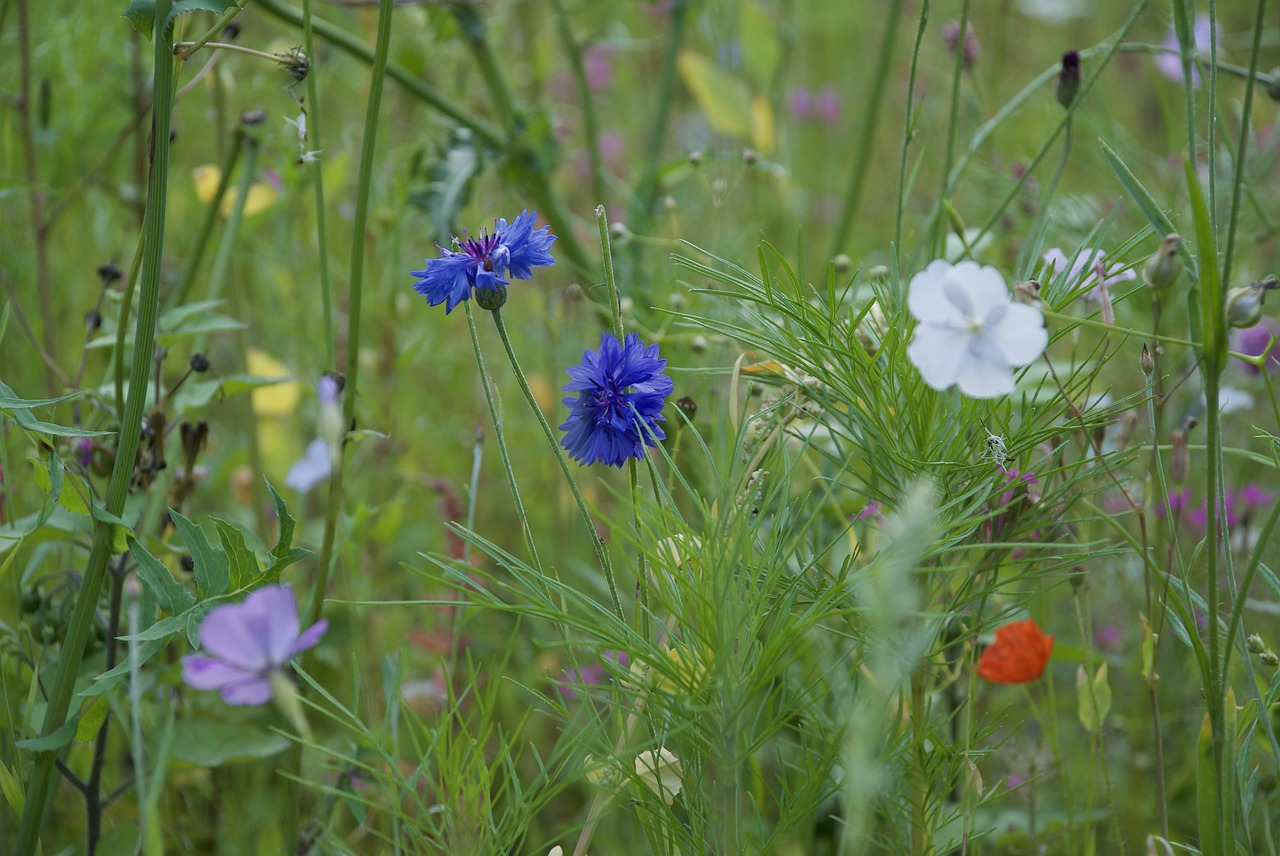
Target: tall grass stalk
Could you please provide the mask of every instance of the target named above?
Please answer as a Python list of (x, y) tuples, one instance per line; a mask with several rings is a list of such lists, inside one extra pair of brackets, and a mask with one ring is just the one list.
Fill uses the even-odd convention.
[[(127, 401), (121, 420), (113, 468), (107, 489), (105, 505), (95, 514), (93, 541), (82, 582), (63, 642), (40, 734), (45, 739), (63, 733), (78, 671), (93, 624), (112, 549), (114, 522), (123, 510), (133, 472), (148, 389), (159, 304), (160, 282), (164, 246), (169, 158), (169, 135), (175, 62), (172, 53), (171, 0), (155, 0), (152, 147), (142, 259), (141, 290)], [(18, 856), (32, 856), (38, 848), (40, 831), (54, 787), (54, 771), (62, 743), (35, 751), (15, 851)]]

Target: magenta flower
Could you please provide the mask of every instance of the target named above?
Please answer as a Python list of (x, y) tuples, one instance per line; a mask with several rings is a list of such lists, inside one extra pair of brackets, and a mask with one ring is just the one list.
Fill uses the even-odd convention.
[[(1235, 351), (1250, 356), (1257, 357), (1265, 353), (1269, 356), (1265, 362), (1266, 368), (1274, 370), (1280, 368), (1280, 320), (1265, 317), (1260, 324), (1236, 331), (1232, 347)], [(1260, 373), (1259, 367), (1251, 363), (1241, 362), (1240, 367), (1245, 373), (1255, 375)]]
[(264, 586), (249, 594), (242, 602), (220, 606), (209, 612), (200, 627), (200, 641), (203, 650), (213, 656), (190, 655), (183, 658), (183, 680), (195, 689), (219, 690), (224, 701), (236, 705), (262, 705), (273, 698), (272, 676), (282, 672), (286, 663), (297, 654), (316, 645), (327, 629), (327, 621), (321, 620), (300, 634), (294, 594), (288, 586)]

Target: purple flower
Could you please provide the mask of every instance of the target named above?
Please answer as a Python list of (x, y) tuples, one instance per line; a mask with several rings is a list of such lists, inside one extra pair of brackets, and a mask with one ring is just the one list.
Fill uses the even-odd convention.
[(195, 689), (218, 690), (226, 703), (239, 705), (262, 705), (274, 696), (271, 680), (293, 656), (316, 645), (328, 627), (323, 619), (300, 634), (294, 594), (288, 586), (264, 586), (249, 594), (242, 602), (220, 606), (210, 611), (199, 628), (201, 648), (212, 656), (189, 655), (183, 658), (183, 680)]
[(873, 518), (881, 512), (882, 508), (882, 503), (873, 500), (867, 502), (859, 513), (853, 517), (854, 520), (865, 520)]
[(629, 458), (643, 459), (645, 445), (653, 446), (666, 435), (657, 423), (666, 419), (661, 414), (665, 398), (674, 388), (673, 381), (662, 372), (668, 361), (659, 357), (659, 345), (646, 346), (633, 332), (621, 343), (612, 333), (604, 332), (599, 350), (585, 350), (582, 363), (567, 370), (573, 381), (562, 388), (579, 395), (562, 400), (570, 409), (569, 417), (559, 428), (566, 433), (560, 442), (572, 458), (584, 466), (598, 462), (619, 467)]
[[(1155, 55), (1155, 62), (1160, 73), (1173, 82), (1182, 83), (1184, 79), (1178, 38), (1175, 28), (1171, 25), (1161, 46), (1171, 51)], [(1208, 53), (1211, 45), (1211, 20), (1208, 14), (1197, 14), (1193, 27), (1193, 50), (1195, 54)], [(1200, 87), (1200, 74), (1193, 60), (1191, 71), (1191, 82), (1193, 90)]]
[(611, 87), (613, 80), (613, 71), (611, 61), (609, 57), (610, 49), (606, 46), (597, 45), (588, 48), (583, 55), (583, 71), (589, 89), (594, 92), (601, 92)]
[(93, 446), (93, 441), (89, 438), (79, 438), (74, 445), (74, 448), (82, 467), (88, 468), (92, 460)]
[(610, 671), (604, 662), (612, 662), (625, 671), (628, 665), (628, 657), (625, 651), (605, 651), (602, 656), (602, 662), (587, 664), (576, 670), (566, 670), (564, 678), (555, 682), (563, 697), (567, 699), (575, 698), (590, 687), (602, 684), (609, 677)]
[[(1253, 327), (1237, 330), (1232, 348), (1239, 353), (1254, 357), (1268, 354), (1265, 365), (1270, 369), (1280, 368), (1280, 321), (1272, 318), (1264, 318), (1261, 322)], [(1256, 375), (1260, 373), (1260, 368), (1252, 363), (1240, 362), (1240, 367), (1246, 373)]]
[(482, 233), (477, 237), (469, 237), (464, 231), (464, 240), (453, 239), (458, 251), (438, 247), (444, 256), (437, 259), (426, 259), (424, 270), (409, 272), (419, 278), (414, 284), (415, 290), (427, 298), (430, 305), (446, 304), (446, 315), (461, 302), (468, 299), (475, 289), (498, 290), (510, 283), (502, 277), (507, 274), (516, 279), (531, 279), (533, 267), (554, 265), (555, 261), (548, 250), (557, 237), (548, 233), (549, 226), (533, 229), (537, 213), (525, 210), (509, 225), (505, 219), (497, 219), (492, 234)]
[(959, 20), (950, 20), (943, 25), (941, 33), (949, 52), (955, 54), (958, 50), (962, 50), (962, 71), (971, 71), (981, 53), (980, 47), (973, 29), (971, 22), (966, 22), (962, 45)]
[(306, 493), (316, 484), (330, 477), (332, 464), (329, 444), (323, 438), (317, 438), (308, 445), (304, 457), (293, 464), (285, 478), (285, 485), (301, 493)]
[(814, 115), (821, 121), (829, 125), (837, 124), (840, 120), (841, 104), (839, 92), (832, 85), (826, 85), (814, 95), (813, 108)]
[(787, 107), (792, 116), (798, 119), (804, 119), (810, 115), (812, 108), (812, 98), (808, 89), (804, 87), (794, 87), (788, 95)]
[(1062, 250), (1056, 247), (1044, 253), (1043, 262), (1052, 268), (1054, 277), (1067, 271), (1065, 282), (1073, 288), (1094, 286), (1085, 296), (1085, 300), (1098, 301), (1102, 299), (1102, 288), (1111, 286), (1120, 282), (1134, 280), (1138, 277), (1132, 269), (1117, 271), (1117, 265), (1106, 265), (1105, 253), (1101, 250), (1086, 247), (1079, 250), (1070, 262)]

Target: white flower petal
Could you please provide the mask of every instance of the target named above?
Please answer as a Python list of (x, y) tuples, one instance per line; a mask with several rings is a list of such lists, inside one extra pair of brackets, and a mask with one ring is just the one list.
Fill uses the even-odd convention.
[(1042, 325), (1042, 316), (1038, 309), (1025, 304), (1010, 304), (997, 322), (984, 329), (984, 335), (994, 342), (1005, 362), (1013, 366), (1023, 366), (1035, 361), (1043, 352), (1048, 343), (1048, 334)]
[(909, 358), (919, 371), (928, 385), (936, 390), (945, 390), (956, 382), (961, 364), (972, 339), (972, 335), (968, 330), (922, 324), (917, 329), (907, 351)]
[(1010, 299), (1008, 288), (1003, 278), (995, 268), (990, 266), (981, 266), (972, 261), (963, 261), (955, 266), (949, 279), (963, 288), (972, 304), (974, 317), (983, 318), (994, 307), (1008, 303)]
[(992, 398), (1012, 392), (1016, 388), (1012, 372), (993, 342), (983, 340), (974, 342), (957, 367), (957, 385), (964, 394), (974, 398)]
[(942, 260), (935, 260), (922, 271), (914, 276), (909, 284), (908, 297), (908, 308), (915, 317), (922, 322), (933, 321), (964, 321), (957, 309), (944, 294), (944, 285), (952, 269), (950, 264)]

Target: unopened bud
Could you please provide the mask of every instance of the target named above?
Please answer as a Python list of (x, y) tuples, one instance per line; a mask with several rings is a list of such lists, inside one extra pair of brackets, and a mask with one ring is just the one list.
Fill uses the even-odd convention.
[(744, 163), (748, 166), (753, 166), (759, 162), (759, 153), (755, 150), (751, 148), (746, 148), (743, 152), (743, 157)]
[(1176, 234), (1169, 234), (1163, 240), (1156, 252), (1148, 259), (1143, 268), (1143, 281), (1149, 287), (1156, 290), (1167, 289), (1175, 283), (1182, 271), (1183, 266), (1179, 253), (1183, 238)]
[(201, 353), (194, 353), (189, 360), (189, 368), (196, 373), (203, 373), (209, 370), (210, 366), (210, 362), (206, 355)]
[(1268, 94), (1273, 100), (1280, 101), (1280, 67), (1272, 70), (1268, 80), (1266, 89)]
[(1154, 371), (1154, 360), (1148, 347), (1144, 342), (1140, 357), (1140, 364), (1143, 374), (1149, 379)]
[(1246, 646), (1249, 653), (1258, 654), (1263, 652), (1266, 647), (1260, 635), (1256, 634), (1250, 634), (1246, 640)]
[(1081, 83), (1080, 58), (1078, 51), (1066, 51), (1062, 56), (1061, 65), (1056, 91), (1057, 99), (1064, 108), (1070, 108), (1076, 97)]
[(685, 416), (688, 420), (692, 421), (696, 414), (698, 408), (696, 402), (690, 396), (684, 396), (676, 401), (676, 406)]
[(834, 271), (838, 274), (845, 274), (852, 268), (852, 259), (846, 254), (842, 253), (835, 256), (832, 261)]
[(702, 353), (706, 351), (708, 347), (708, 340), (703, 335), (694, 335), (690, 341), (690, 348), (695, 353)]
[(494, 287), (476, 287), (475, 292), (476, 303), (481, 309), (492, 311), (500, 309), (505, 303), (507, 299), (507, 289), (504, 285)]
[(1275, 667), (1280, 666), (1280, 657), (1274, 651), (1268, 650), (1263, 652), (1259, 656), (1259, 661), (1262, 665), (1274, 668)]
[(241, 114), (239, 118), (240, 123), (245, 126), (257, 126), (262, 124), (268, 115), (264, 108), (258, 108), (253, 110), (247, 111)]
[(1263, 298), (1262, 291), (1251, 286), (1242, 286), (1230, 290), (1227, 295), (1226, 306), (1226, 312), (1227, 322), (1230, 327), (1241, 328), (1247, 328), (1255, 326), (1260, 322), (1262, 316)]
[(1185, 482), (1189, 474), (1189, 453), (1187, 447), (1187, 437), (1185, 432), (1181, 430), (1174, 430), (1171, 435), (1172, 450), (1170, 468), (1170, 477), (1174, 484), (1181, 485)]
[(687, 159), (690, 164), (695, 167), (699, 167), (702, 163), (703, 155), (701, 151), (694, 150), (688, 153)]
[(891, 271), (889, 267), (885, 265), (877, 265), (870, 268), (867, 273), (867, 277), (868, 281), (878, 284), (884, 284), (890, 281)]
[(627, 245), (630, 241), (632, 234), (624, 222), (616, 221), (609, 225), (610, 239), (614, 242), (621, 246)]
[(108, 262), (99, 266), (96, 271), (101, 280), (103, 286), (105, 287), (123, 278), (123, 273), (113, 261)]
[(1014, 287), (1014, 292), (1015, 298), (1021, 302), (1033, 305), (1040, 305), (1041, 301), (1039, 295), (1041, 289), (1041, 285), (1036, 279), (1028, 279), (1028, 280), (1016, 283)]

